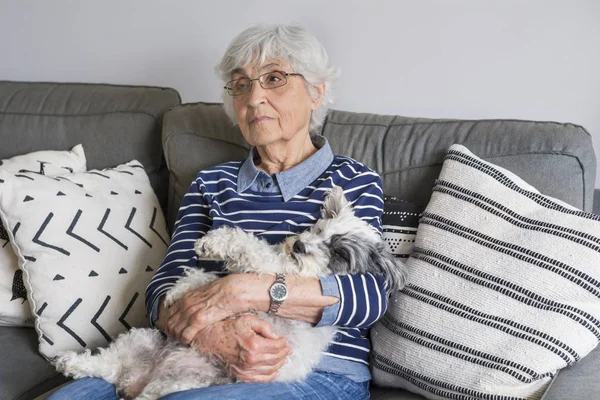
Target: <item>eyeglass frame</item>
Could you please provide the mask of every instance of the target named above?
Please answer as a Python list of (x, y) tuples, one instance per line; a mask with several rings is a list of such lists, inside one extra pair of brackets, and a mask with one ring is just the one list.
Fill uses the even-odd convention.
[[(230, 96), (235, 97), (247, 94), (252, 92), (253, 86), (253, 81), (259, 81), (260, 87), (266, 90), (274, 89), (285, 86), (288, 80), (287, 77), (290, 76), (300, 76), (304, 77), (303, 74), (297, 73), (289, 73), (282, 71), (276, 70), (266, 72), (260, 75), (258, 78), (252, 79), (246, 78), (248, 77), (234, 79), (230, 81), (225, 84), (224, 88)], [(276, 72), (283, 74), (286, 78), (285, 82), (282, 85), (271, 88), (265, 88), (260, 80), (264, 76)], [(248, 79), (250, 84), (249, 89), (247, 92), (236, 94), (235, 95), (230, 92), (230, 88), (227, 86), (234, 82), (241, 79)]]

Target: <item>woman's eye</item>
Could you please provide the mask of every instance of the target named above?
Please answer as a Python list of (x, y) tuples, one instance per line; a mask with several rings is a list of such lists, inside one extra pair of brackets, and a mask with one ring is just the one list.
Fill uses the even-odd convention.
[(278, 76), (274, 74), (271, 74), (267, 76), (267, 81), (275, 83), (280, 81), (281, 80)]
[(243, 81), (238, 81), (234, 84), (234, 88), (237, 90), (242, 90), (246, 88), (247, 84), (247, 82)]

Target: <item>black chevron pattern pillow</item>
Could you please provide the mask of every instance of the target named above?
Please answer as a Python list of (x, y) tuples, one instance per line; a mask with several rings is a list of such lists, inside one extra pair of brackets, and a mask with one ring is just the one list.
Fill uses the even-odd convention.
[[(17, 257), (11, 246), (9, 233), (0, 220), (0, 326), (33, 326), (33, 319), (28, 301), (27, 294), (22, 278), (22, 272), (18, 266)], [(35, 152), (17, 156), (4, 160), (0, 160), (0, 170), (13, 173), (32, 173), (40, 175), (53, 176), (67, 175), (73, 173), (86, 171), (86, 158), (82, 145), (78, 145), (69, 151), (60, 151), (52, 150)]]
[(62, 350), (80, 350), (104, 345), (120, 333), (131, 327), (147, 325), (144, 303), (144, 292), (147, 284), (164, 256), (169, 240), (162, 211), (142, 165), (137, 160), (112, 169), (96, 170), (54, 178), (32, 173), (15, 173), (0, 172), (0, 216), (17, 248), (19, 266), (23, 273), (24, 286), (28, 293), (40, 341), (39, 349), (42, 355), (50, 359)]

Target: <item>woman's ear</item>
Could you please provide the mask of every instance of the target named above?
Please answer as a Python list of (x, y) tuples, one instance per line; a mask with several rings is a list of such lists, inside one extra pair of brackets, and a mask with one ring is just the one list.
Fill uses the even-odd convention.
[(313, 90), (311, 90), (311, 108), (313, 111), (319, 109), (322, 105), (326, 89), (326, 83), (324, 83), (320, 85), (315, 85), (313, 86)]

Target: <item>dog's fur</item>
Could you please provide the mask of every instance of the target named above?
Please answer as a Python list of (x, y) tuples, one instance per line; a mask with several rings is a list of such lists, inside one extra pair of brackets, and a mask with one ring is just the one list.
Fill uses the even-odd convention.
[[(399, 290), (404, 284), (407, 275), (404, 266), (391, 255), (378, 232), (365, 222), (355, 216), (340, 187), (334, 187), (325, 200), (321, 218), (307, 231), (289, 238), (276, 247), (238, 228), (225, 227), (210, 231), (194, 245), (199, 257), (224, 259), (227, 271), (234, 273), (275, 273), (279, 272), (307, 277), (319, 277), (332, 274), (353, 274), (370, 272), (386, 276), (388, 291)], [(88, 377), (100, 377), (115, 385), (119, 394), (129, 399), (155, 399), (173, 392), (215, 385), (234, 383), (235, 379), (221, 363), (171, 339), (165, 339), (159, 331), (154, 329), (133, 329), (121, 335), (106, 349), (100, 349), (99, 354), (93, 355), (89, 349), (84, 353), (66, 352), (53, 361), (58, 371), (75, 378)], [(317, 364), (335, 333), (336, 327), (314, 327), (309, 323), (258, 313), (259, 317), (269, 322), (279, 336), (286, 337), (293, 352), (288, 358), (289, 362), (280, 369), (277, 381), (291, 381), (304, 379)], [(203, 286), (217, 277), (201, 269), (188, 269), (185, 274), (167, 294), (166, 305), (173, 304), (187, 292)], [(298, 240), (304, 244), (304, 251), (300, 252), (293, 246)]]

